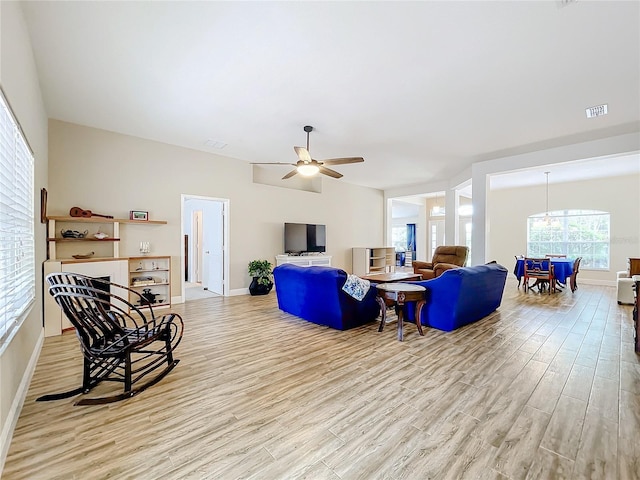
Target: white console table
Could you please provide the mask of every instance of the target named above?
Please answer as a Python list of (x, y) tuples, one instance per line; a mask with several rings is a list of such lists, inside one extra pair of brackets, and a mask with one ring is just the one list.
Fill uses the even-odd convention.
[(276, 255), (276, 266), (282, 265), (287, 263), (305, 267), (312, 266), (331, 266), (331, 256), (325, 255), (302, 255), (298, 256), (288, 255)]

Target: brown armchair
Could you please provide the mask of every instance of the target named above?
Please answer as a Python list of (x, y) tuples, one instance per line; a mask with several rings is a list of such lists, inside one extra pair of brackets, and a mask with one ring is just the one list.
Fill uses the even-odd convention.
[(437, 246), (431, 262), (417, 261), (413, 261), (414, 274), (421, 274), (423, 279), (427, 279), (436, 278), (448, 269), (457, 268), (464, 266), (468, 255), (468, 247), (464, 246)]

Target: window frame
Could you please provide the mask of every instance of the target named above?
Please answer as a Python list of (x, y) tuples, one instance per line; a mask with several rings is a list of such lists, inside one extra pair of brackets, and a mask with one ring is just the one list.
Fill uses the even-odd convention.
[(31, 311), (35, 303), (36, 288), (35, 247), (35, 162), (33, 153), (17, 119), (3, 90), (0, 87), (0, 187), (4, 194), (0, 193), (0, 289), (2, 293), (0, 300), (0, 353), (4, 350)]
[[(547, 254), (565, 254), (571, 258), (582, 257), (581, 266), (584, 270), (605, 271), (611, 271), (611, 213), (605, 211), (581, 209), (565, 209), (544, 213), (538, 213), (531, 215), (527, 218), (527, 254), (531, 256), (543, 256)], [(590, 222), (597, 228), (586, 229), (581, 227)], [(546, 239), (539, 236), (547, 234)]]

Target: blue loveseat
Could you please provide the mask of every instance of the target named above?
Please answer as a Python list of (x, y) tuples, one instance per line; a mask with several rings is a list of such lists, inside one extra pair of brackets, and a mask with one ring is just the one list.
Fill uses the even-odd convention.
[[(421, 324), (427, 326), (446, 331), (450, 331), (481, 319), (493, 312), (500, 306), (508, 271), (505, 267), (496, 263), (458, 268), (445, 271), (439, 277), (424, 281), (406, 282), (424, 286), (426, 290), (426, 303), (421, 312)], [(415, 322), (415, 306), (409, 305), (407, 309), (407, 320)]]
[(274, 280), (278, 305), (281, 310), (314, 323), (340, 330), (347, 330), (374, 321), (379, 315), (380, 309), (376, 299), (377, 290), (371, 287), (361, 302), (341, 290), (347, 278), (347, 273), (339, 268), (318, 266), (304, 267), (291, 264), (282, 264), (273, 270)]

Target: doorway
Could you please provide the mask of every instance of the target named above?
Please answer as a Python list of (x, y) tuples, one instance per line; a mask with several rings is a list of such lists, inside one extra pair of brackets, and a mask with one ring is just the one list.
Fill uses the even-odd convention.
[(428, 255), (429, 261), (431, 261), (436, 248), (441, 245), (445, 245), (445, 220), (431, 220), (428, 222), (429, 226), (429, 232)]
[(228, 296), (229, 283), (228, 276), (229, 200), (219, 198), (182, 194), (181, 198), (182, 204), (182, 238), (185, 243), (182, 250), (184, 254), (181, 260), (182, 298), (186, 300), (205, 298), (216, 295), (221, 296)]

